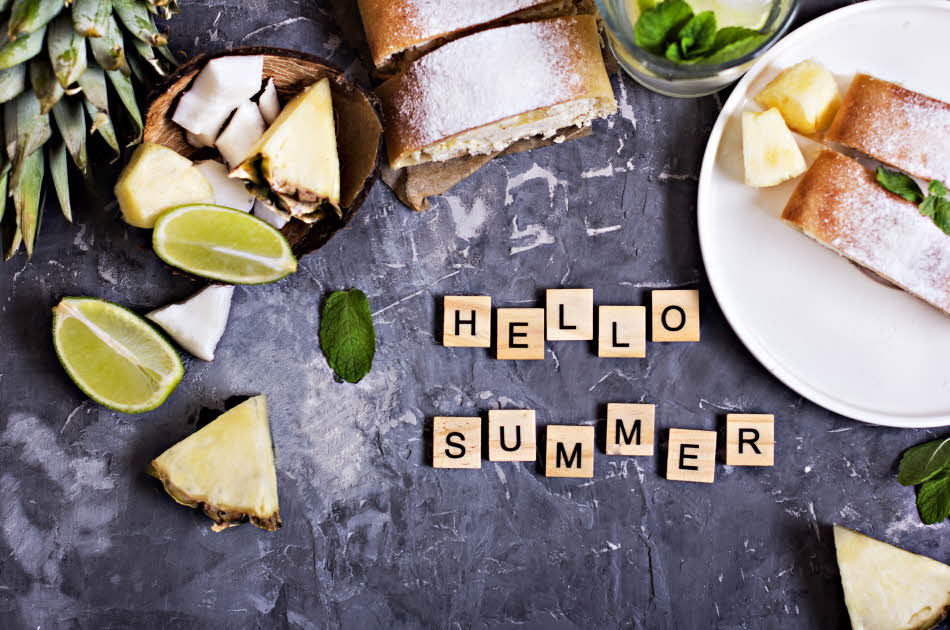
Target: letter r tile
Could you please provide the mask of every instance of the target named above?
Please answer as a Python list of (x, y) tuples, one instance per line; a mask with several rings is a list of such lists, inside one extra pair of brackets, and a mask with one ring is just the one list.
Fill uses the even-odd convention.
[(726, 464), (732, 466), (774, 466), (774, 416), (770, 414), (728, 414), (726, 420)]

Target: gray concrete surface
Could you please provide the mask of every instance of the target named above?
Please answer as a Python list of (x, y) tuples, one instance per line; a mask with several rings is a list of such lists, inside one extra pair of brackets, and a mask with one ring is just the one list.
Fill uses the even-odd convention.
[[(725, 322), (706, 281), (698, 247), (695, 216), (696, 182), (705, 141), (718, 113), (721, 99), (675, 100), (648, 93), (623, 76), (614, 76), (621, 111), (586, 139), (494, 161), (421, 214), (406, 211), (380, 183), (350, 227), (304, 261), (298, 274), (272, 285), (237, 289), (229, 327), (211, 364), (185, 356), (186, 376), (164, 407), (137, 417), (109, 412), (86, 399), (63, 373), (50, 346), (50, 309), (62, 295), (96, 295), (142, 312), (189, 295), (196, 285), (168, 273), (149, 249), (146, 233), (124, 226), (111, 199), (85, 196), (70, 226), (51, 208), (36, 256), (0, 265), (0, 625), (5, 628), (714, 628), (834, 628), (848, 625), (829, 526), (836, 521), (946, 562), (949, 526), (920, 526), (911, 490), (895, 483), (896, 461), (903, 449), (947, 431), (899, 430), (863, 425), (818, 408), (781, 384), (753, 359)], [(593, 287), (597, 303), (644, 303), (650, 288), (687, 287), (702, 291), (703, 342), (650, 346), (647, 360), (600, 360), (585, 343), (551, 342), (544, 362), (498, 362), (484, 350), (443, 348), (436, 337), (440, 295), (490, 293), (498, 306), (539, 304), (544, 288)], [(226, 398), (262, 392), (269, 396), (284, 528), (271, 534), (247, 525), (215, 534), (204, 516), (175, 504), (143, 471), (150, 459), (194, 430), (201, 408), (223, 408)], [(485, 464), (479, 471), (437, 471), (427, 464), (431, 416), (476, 414), (502, 407), (536, 408), (540, 423), (597, 423), (609, 402), (656, 401), (660, 447), (655, 458), (597, 457), (593, 480), (546, 480), (536, 464)], [(173, 47), (191, 53), (246, 44), (284, 45), (327, 56), (361, 81), (367, 75), (355, 52), (359, 34), (352, 3), (229, 1), (188, 2), (171, 24)], [(726, 412), (774, 412), (778, 444), (774, 469), (733, 469), (720, 465), (713, 486), (670, 482), (660, 476), (667, 427), (721, 429)], [(329, 291), (352, 286), (365, 290), (375, 313), (379, 349), (372, 373), (358, 385), (335, 383), (317, 344), (318, 304)], [(846, 2), (807, 0), (800, 22)], [(115, 175), (99, 159), (99, 184), (107, 191)]]

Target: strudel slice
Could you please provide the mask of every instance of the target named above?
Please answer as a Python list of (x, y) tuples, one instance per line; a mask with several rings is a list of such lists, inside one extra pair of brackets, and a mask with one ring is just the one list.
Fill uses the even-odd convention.
[(916, 205), (888, 192), (877, 183), (873, 174), (856, 161), (837, 152), (823, 151), (798, 183), (783, 212), (782, 219), (791, 226), (845, 257), (880, 275), (950, 315), (950, 238), (928, 217), (921, 214)]
[(857, 74), (852, 81), (839, 110), (826, 134), (827, 139), (857, 150), (873, 158), (916, 176), (928, 180), (940, 180), (950, 186), (950, 104), (910, 90), (898, 85), (864, 74)]

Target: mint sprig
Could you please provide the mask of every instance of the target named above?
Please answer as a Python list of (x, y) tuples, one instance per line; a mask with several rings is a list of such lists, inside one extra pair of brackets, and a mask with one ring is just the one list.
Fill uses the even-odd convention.
[(903, 456), (899, 465), (898, 482), (906, 486), (919, 486), (917, 497), (917, 506), (922, 522), (929, 525), (941, 522), (950, 517), (950, 437), (925, 443), (908, 449)]
[(950, 199), (947, 199), (948, 190), (944, 183), (938, 180), (931, 181), (928, 186), (928, 191), (926, 197), (914, 179), (905, 174), (878, 166), (876, 177), (879, 184), (887, 190), (913, 203), (919, 204), (919, 211), (925, 216), (931, 218), (938, 227), (945, 233), (950, 235)]
[(695, 15), (692, 8), (685, 0), (665, 0), (651, 7), (645, 2), (640, 3), (641, 13), (634, 27), (634, 38), (636, 45), (655, 54), (664, 56), (674, 63), (716, 65), (742, 57), (754, 51), (768, 39), (769, 34), (742, 27), (730, 26), (718, 29), (714, 13), (708, 10)]
[(345, 291), (334, 291), (327, 299), (322, 310), (319, 336), (322, 349), (330, 366), (339, 377), (351, 383), (358, 383), (371, 369), (375, 352), (376, 338), (368, 300), (365, 294), (356, 288)]

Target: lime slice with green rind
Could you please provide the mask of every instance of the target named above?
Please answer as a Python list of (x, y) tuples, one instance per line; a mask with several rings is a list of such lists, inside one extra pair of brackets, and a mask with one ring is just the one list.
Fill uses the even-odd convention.
[(297, 270), (297, 262), (286, 239), (275, 229), (263, 221), (247, 213), (225, 207), (203, 204), (193, 204), (176, 207), (163, 214), (156, 223), (153, 233), (153, 247), (157, 255), (170, 265), (195, 275), (232, 284), (260, 284), (276, 281)]
[(159, 407), (180, 382), (184, 371), (180, 358), (170, 343), (145, 320), (134, 313), (113, 303), (86, 297), (66, 297), (53, 310), (53, 341), (59, 360), (70, 377), (82, 391), (95, 401), (111, 409), (125, 413), (140, 413)]

